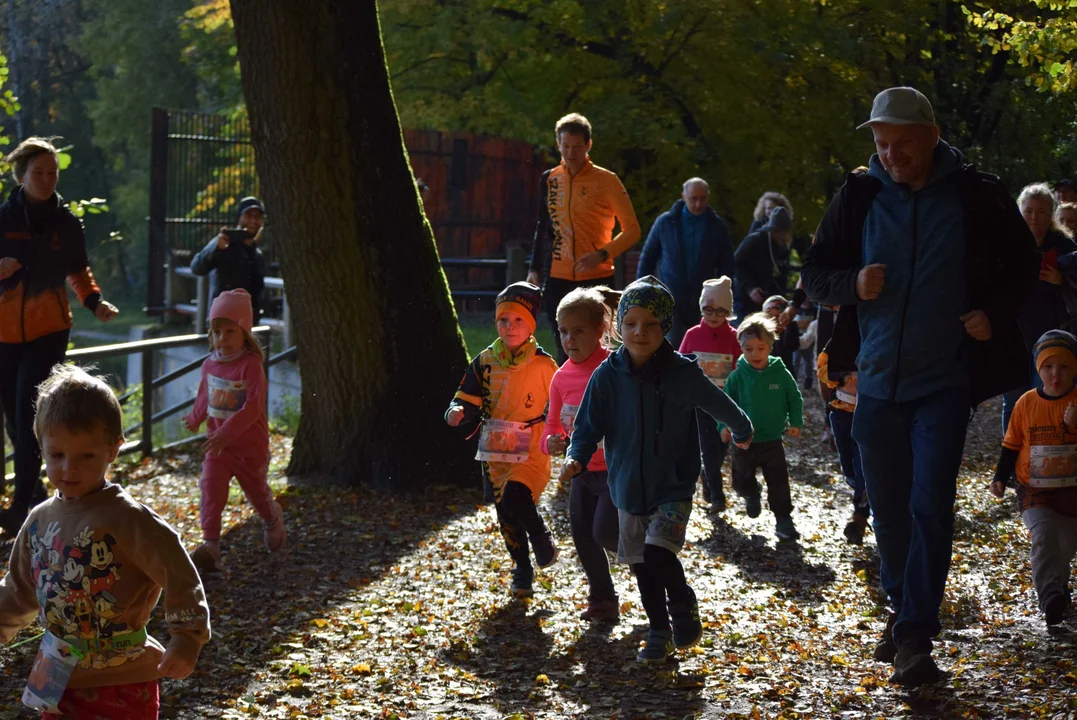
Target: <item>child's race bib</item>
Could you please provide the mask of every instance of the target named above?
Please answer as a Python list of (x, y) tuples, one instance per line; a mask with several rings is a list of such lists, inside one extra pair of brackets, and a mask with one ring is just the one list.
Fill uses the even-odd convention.
[(724, 388), (726, 379), (732, 372), (734, 368), (734, 360), (732, 355), (728, 354), (715, 353), (695, 352), (697, 363), (709, 379), (719, 388)]
[(1077, 445), (1041, 446), (1035, 445), (1030, 448), (1029, 465), (1029, 485), (1034, 488), (1046, 488), (1050, 489), (1077, 486)]
[(494, 419), (486, 419), (483, 424), (475, 459), (490, 462), (524, 463), (528, 459), (532, 430), (527, 424)]
[(836, 396), (838, 400), (854, 406), (857, 404), (857, 394), (851, 394), (839, 388), (836, 391)]
[[(574, 422), (579, 410), (579, 405), (575, 405), (563, 404), (560, 415), (560, 420), (566, 435), (570, 437), (574, 431)], [(604, 450), (604, 438), (598, 442), (598, 450)]]
[(228, 380), (212, 375), (207, 375), (208, 407), (207, 412), (208, 416), (220, 419), (228, 419), (243, 407), (246, 401), (247, 389), (247, 384), (245, 380), (235, 381)]
[(50, 631), (45, 632), (28, 681), (21, 698), (24, 705), (37, 710), (59, 714), (58, 706), (73, 671), (83, 656), (82, 652)]

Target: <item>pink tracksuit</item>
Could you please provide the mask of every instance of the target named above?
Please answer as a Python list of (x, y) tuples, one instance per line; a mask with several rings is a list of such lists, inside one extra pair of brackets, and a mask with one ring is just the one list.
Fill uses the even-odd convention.
[(263, 520), (272, 522), (278, 510), (267, 482), (269, 452), (269, 435), (266, 407), (267, 382), (261, 360), (257, 354), (247, 351), (234, 360), (221, 360), (215, 353), (203, 363), (201, 383), (191, 417), (199, 422), (207, 420), (207, 437), (218, 437), (224, 440), (225, 449), (216, 455), (205, 454), (201, 484), (201, 523), (204, 540), (219, 540), (221, 531), (221, 516), (227, 502), (229, 482), (235, 476), (246, 496)]

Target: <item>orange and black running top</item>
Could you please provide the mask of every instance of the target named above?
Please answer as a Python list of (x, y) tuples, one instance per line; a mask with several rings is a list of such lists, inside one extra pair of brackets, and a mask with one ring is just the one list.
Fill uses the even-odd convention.
[[(627, 250), (640, 239), (641, 230), (629, 197), (622, 183), (614, 173), (595, 165), (588, 159), (584, 167), (573, 177), (563, 163), (543, 174), (540, 185), (540, 215), (535, 235), (530, 270), (543, 276), (569, 280), (587, 280), (611, 276), (614, 272), (613, 259)], [(605, 249), (609, 256), (593, 270), (576, 273), (575, 264), (583, 255)], [(613, 237), (615, 221), (620, 223), (621, 233)], [(547, 243), (551, 249), (547, 255)]]

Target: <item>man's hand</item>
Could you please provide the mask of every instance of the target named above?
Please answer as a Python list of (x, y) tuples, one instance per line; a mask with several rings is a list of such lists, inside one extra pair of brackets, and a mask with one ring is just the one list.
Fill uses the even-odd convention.
[(22, 267), (17, 259), (10, 257), (5, 257), (0, 260), (0, 280), (5, 280), (10, 277)]
[(862, 268), (858, 274), (856, 284), (856, 293), (860, 300), (866, 301), (877, 299), (883, 290), (885, 279), (885, 270), (887, 266), (884, 264), (871, 264)]
[(1040, 280), (1057, 285), (1061, 285), (1063, 281), (1063, 277), (1060, 271), (1055, 267), (1050, 267), (1040, 270)]
[(547, 440), (547, 448), (551, 456), (563, 456), (567, 449), (567, 441), (565, 435), (552, 435)]
[(757, 287), (752, 289), (749, 293), (750, 298), (757, 304), (762, 304), (766, 298), (764, 291), (761, 288)]
[(989, 490), (991, 494), (1000, 499), (1003, 498), (1005, 491), (1005, 486), (1003, 482), (997, 480), (990, 483)]
[(541, 282), (540, 273), (533, 271), (527, 273), (526, 281), (532, 285), (541, 286)]
[(562, 468), (559, 474), (558, 483), (563, 484), (568, 482), (583, 471), (583, 466), (578, 461), (570, 460), (563, 464)]
[(455, 405), (449, 410), (446, 416), (447, 423), (452, 427), (457, 427), (462, 421), (464, 417), (464, 409), (458, 405)]
[(779, 315), (779, 322), (782, 327), (787, 326), (789, 322), (793, 321), (796, 316), (799, 309), (795, 305), (791, 304)]
[(791, 427), (786, 430), (786, 434), (791, 438), (796, 439), (800, 437), (801, 433), (801, 428), (797, 427)]
[(216, 239), (218, 249), (223, 250), (228, 248), (230, 243), (230, 239), (226, 233), (226, 227), (222, 227), (219, 234)]
[(986, 314), (981, 310), (974, 310), (958, 318), (964, 323), (965, 331), (973, 338), (980, 341), (986, 341), (991, 339), (992, 335), (992, 329), (990, 321)]
[(191, 675), (195, 666), (194, 660), (189, 658), (184, 657), (170, 645), (163, 654), (162, 661), (158, 667), (158, 672), (160, 676), (176, 679), (184, 679)]
[(588, 272), (596, 268), (606, 259), (601, 252), (596, 251), (584, 255), (577, 260), (574, 267), (576, 272)]
[(117, 307), (108, 301), (100, 300), (94, 311), (95, 317), (102, 322), (107, 322), (120, 313)]
[(731, 439), (731, 433), (728, 427), (721, 429), (720, 435), (723, 443), (729, 443)]

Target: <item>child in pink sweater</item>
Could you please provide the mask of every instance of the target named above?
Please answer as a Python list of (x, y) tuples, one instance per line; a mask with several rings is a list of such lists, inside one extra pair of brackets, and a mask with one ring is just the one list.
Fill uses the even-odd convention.
[[(574, 420), (591, 375), (611, 352), (605, 343), (611, 335), (615, 310), (619, 294), (605, 287), (574, 289), (559, 303), (556, 314), (561, 344), (569, 359), (555, 372), (551, 381), (546, 430), (541, 442), (542, 451), (550, 455), (563, 456), (574, 428)], [(570, 525), (575, 548), (588, 580), (589, 590), (588, 606), (580, 617), (590, 621), (616, 621), (619, 617), (619, 604), (610, 573), (606, 550), (616, 553), (618, 544), (618, 513), (610, 498), (604, 455), (601, 444), (584, 471), (571, 481), (570, 506)]]
[(193, 411), (185, 418), (187, 428), (194, 432), (205, 420), (207, 425), (200, 508), (203, 542), (190, 556), (201, 572), (220, 570), (220, 550), (221, 516), (227, 501), (230, 481), (234, 477), (264, 522), (264, 543), (271, 553), (283, 548), (286, 538), (281, 509), (268, 487), (269, 435), (266, 408), (267, 381), (263, 367), (263, 350), (251, 333), (253, 314), (250, 296), (244, 289), (222, 292), (211, 305), (210, 357), (202, 365), (202, 377)]
[[(700, 299), (701, 323), (687, 332), (679, 348), (679, 353), (694, 355), (699, 366), (717, 387), (723, 388), (726, 379), (736, 366), (742, 351), (734, 329), (728, 322), (732, 317), (733, 296), (731, 278), (723, 277), (704, 281)], [(722, 472), (722, 468), (728, 449), (728, 443), (722, 441), (715, 420), (697, 408), (697, 427), (703, 465), (704, 499), (710, 503), (712, 512), (723, 512), (726, 508)]]

